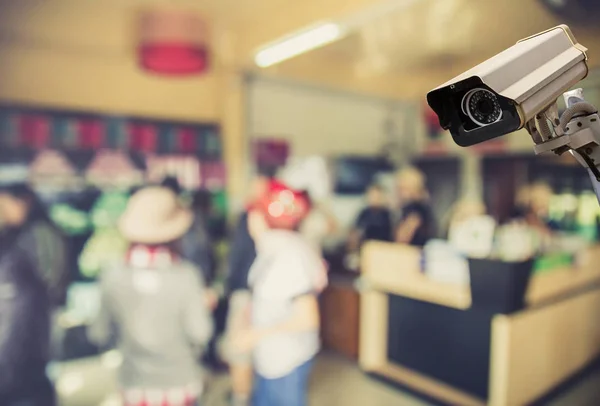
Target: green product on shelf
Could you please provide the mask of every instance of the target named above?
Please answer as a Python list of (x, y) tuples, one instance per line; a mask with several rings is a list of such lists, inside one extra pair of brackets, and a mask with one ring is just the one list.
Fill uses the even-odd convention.
[(577, 234), (586, 240), (586, 241), (593, 242), (597, 241), (597, 228), (596, 224), (592, 224), (594, 225), (579, 225), (577, 230)]
[(125, 209), (129, 198), (126, 193), (117, 191), (109, 191), (101, 195), (96, 202), (92, 210), (91, 217), (94, 228), (94, 233), (86, 243), (79, 258), (79, 267), (82, 275), (88, 278), (94, 278), (98, 276), (102, 269), (106, 264), (123, 258), (128, 247), (128, 243), (120, 234), (117, 227), (118, 220)]
[(213, 192), (212, 203), (214, 208), (220, 215), (224, 215), (227, 211), (227, 195), (225, 191), (219, 191), (214, 193)]
[(104, 266), (122, 259), (127, 251), (128, 243), (121, 235), (117, 228), (106, 228), (97, 230), (86, 243), (78, 261), (80, 270), (82, 275), (87, 278), (97, 278)]
[(588, 192), (584, 192), (579, 198), (579, 204), (577, 216), (577, 234), (584, 238), (589, 242), (593, 242), (597, 241), (597, 219), (599, 212), (597, 197), (594, 193)]
[(91, 227), (91, 225), (87, 213), (76, 209), (67, 204), (55, 204), (50, 207), (49, 215), (52, 221), (64, 232), (68, 235), (79, 235), (87, 233)]
[(93, 224), (95, 228), (111, 227), (117, 224), (118, 220), (125, 209), (129, 198), (127, 193), (116, 191), (110, 191), (102, 194), (95, 203), (91, 215)]
[(556, 269), (573, 266), (574, 260), (574, 255), (567, 253), (558, 253), (556, 254), (551, 254), (543, 255), (537, 258), (534, 263), (533, 272), (538, 273), (548, 272)]

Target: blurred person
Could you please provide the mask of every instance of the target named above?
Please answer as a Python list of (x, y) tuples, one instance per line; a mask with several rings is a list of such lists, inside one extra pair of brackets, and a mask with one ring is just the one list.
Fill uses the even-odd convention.
[[(517, 193), (516, 206), (503, 230), (508, 230), (516, 233), (518, 229), (523, 235), (527, 234), (526, 229), (531, 238), (531, 247), (528, 251), (536, 252), (537, 253), (546, 249), (551, 245), (554, 233), (560, 229), (559, 224), (549, 218), (550, 204), (553, 192), (548, 184), (541, 182), (537, 182), (520, 188)], [(511, 251), (516, 250), (510, 247), (510, 243), (518, 239), (509, 233), (502, 234), (510, 236), (503, 238), (504, 244)], [(515, 243), (518, 248), (521, 248), (519, 244)], [(520, 245), (524, 246), (525, 242)]]
[[(300, 225), (299, 228), (300, 233), (318, 250), (322, 250), (326, 239), (334, 235), (338, 228), (336, 219), (334, 217), (329, 211), (324, 204), (315, 204)], [(303, 194), (308, 201), (311, 201), (309, 193), (304, 191)]]
[(205, 202), (204, 191), (196, 191), (192, 196), (190, 207), (194, 214), (194, 221), (191, 228), (184, 236), (182, 240), (182, 253), (186, 258), (200, 268), (203, 272), (206, 281), (210, 284), (214, 282), (216, 275), (216, 262), (213, 242), (208, 227), (208, 212), (206, 211)]
[(435, 221), (433, 213), (428, 201), (429, 197), (426, 188), (426, 180), (424, 174), (419, 170), (413, 167), (408, 167), (399, 171), (397, 175), (397, 186), (400, 200), (402, 205), (401, 209), (400, 218), (395, 230), (395, 240), (399, 243), (423, 247), (427, 241), (435, 236)]
[(520, 188), (517, 194), (516, 205), (515, 209), (512, 214), (512, 219), (520, 220), (525, 222), (532, 227), (545, 234), (548, 234), (559, 229), (559, 225), (554, 221), (549, 219), (550, 205), (553, 194), (553, 190), (547, 183), (541, 182), (537, 182)]
[(176, 243), (190, 229), (194, 220), (193, 213), (181, 205), (175, 193), (165, 187), (146, 187), (132, 196), (119, 222), (119, 229), (131, 245), (125, 258), (104, 271), (100, 282), (102, 295), (100, 313), (89, 329), (90, 340), (101, 346), (106, 346), (115, 340), (124, 359), (120, 369), (119, 382), (123, 392), (125, 406), (151, 405), (170, 406), (189, 405), (198, 403), (202, 393), (202, 370), (197, 360), (213, 334), (213, 324), (206, 296), (205, 284), (198, 269), (179, 254)]
[(191, 194), (190, 208), (194, 214), (194, 221), (190, 229), (181, 240), (181, 254), (201, 270), (208, 288), (206, 292), (209, 307), (212, 311), (216, 334), (211, 340), (204, 355), (204, 365), (214, 370), (225, 367), (219, 358), (217, 347), (217, 334), (221, 332), (224, 318), (221, 301), (222, 291), (222, 281), (217, 280), (217, 271), (216, 244), (210, 231), (209, 227), (211, 204), (211, 197), (210, 192), (203, 190), (197, 190)]
[(508, 216), (510, 221), (525, 221), (525, 219), (529, 210), (530, 195), (531, 185), (527, 184), (517, 189), (515, 198), (514, 205)]
[(184, 191), (177, 177), (169, 175), (164, 178), (160, 184), (160, 186), (162, 186), (169, 189), (178, 196), (180, 196), (183, 192)]
[[(248, 223), (248, 211), (244, 211), (239, 219), (232, 239), (228, 262), (228, 272), (226, 284), (229, 296), (229, 305), (223, 349), (223, 357), (229, 365), (232, 387), (232, 404), (241, 406), (249, 403), (252, 390), (253, 374), (251, 355), (247, 352), (239, 352), (231, 351), (228, 344), (235, 335), (245, 323), (247, 318), (247, 310), (251, 296), (248, 285), (248, 277), (250, 269), (256, 257), (256, 251), (254, 242), (249, 232)], [(266, 193), (270, 181), (273, 173), (261, 173), (251, 181), (248, 199), (249, 203), (257, 200)]]
[[(179, 242), (181, 255), (197, 267), (202, 273), (205, 283), (209, 286), (214, 282), (216, 269), (213, 243), (210, 238), (207, 223), (206, 213), (203, 201), (199, 191), (192, 196), (191, 207), (194, 218), (192, 225), (182, 237)], [(172, 176), (167, 176), (161, 183), (162, 186), (170, 190), (180, 199), (184, 191), (177, 178)], [(207, 296), (209, 299), (209, 303), (212, 308), (216, 307), (218, 296), (214, 291), (208, 289)]]
[(35, 269), (36, 263), (27, 251), (20, 247), (17, 241), (11, 238), (10, 234), (4, 233), (0, 239), (0, 404), (4, 406), (55, 406), (55, 395), (51, 384), (46, 375), (46, 368), (49, 361), (50, 325), (51, 304), (48, 290), (44, 280), (40, 279), (40, 272)]
[(333, 237), (338, 230), (338, 222), (328, 206), (327, 198), (331, 195), (331, 172), (326, 160), (320, 156), (310, 156), (306, 157), (293, 157), (287, 160), (286, 165), (277, 171), (276, 178), (293, 189), (301, 191), (311, 202), (311, 211), (298, 227), (303, 236), (319, 250), (323, 249), (329, 237)]
[(350, 235), (349, 250), (357, 250), (363, 242), (368, 240), (385, 241), (393, 241), (392, 212), (387, 206), (386, 198), (384, 189), (379, 184), (373, 184), (368, 187), (366, 195), (367, 205), (359, 214)]
[(269, 185), (268, 193), (253, 205), (248, 218), (248, 228), (257, 248), (257, 257), (251, 268), (248, 281), (252, 291), (252, 302), (249, 309), (250, 327), (237, 333), (233, 340), (233, 347), (239, 351), (252, 350), (256, 379), (252, 402), (252, 406), (306, 406), (309, 376), (314, 358), (319, 350), (319, 311), (317, 295), (326, 285), (326, 268), (319, 252), (298, 231), (299, 226), (310, 210), (310, 203), (303, 193), (291, 190), (281, 183), (273, 181)]
[(35, 270), (39, 272), (49, 292), (51, 302), (53, 306), (64, 306), (69, 278), (67, 243), (65, 237), (50, 219), (46, 207), (31, 187), (26, 184), (14, 184), (0, 188), (0, 212), (8, 233), (21, 249), (31, 255), (35, 263)]

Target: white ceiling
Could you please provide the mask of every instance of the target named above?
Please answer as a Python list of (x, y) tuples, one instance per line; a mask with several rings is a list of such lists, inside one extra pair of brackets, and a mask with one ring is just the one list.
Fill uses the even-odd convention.
[[(414, 0), (411, 5), (399, 11), (368, 22), (340, 40), (285, 63), (276, 69), (278, 74), (285, 75), (288, 70), (298, 75), (296, 65), (308, 66), (311, 59), (315, 65), (337, 66), (341, 69), (350, 70), (357, 80), (384, 78), (398, 85), (397, 96), (413, 98), (512, 45), (518, 40), (560, 24), (560, 20), (543, 8), (537, 0)], [(590, 65), (600, 67), (600, 28), (586, 28), (571, 26), (578, 40), (590, 49)]]
[[(559, 24), (558, 20), (541, 6), (539, 0), (247, 0), (164, 0), (159, 3), (192, 7), (204, 13), (213, 27), (215, 53), (227, 64), (238, 68), (259, 70), (252, 64), (252, 54), (259, 46), (319, 21), (348, 19), (361, 22), (345, 38), (264, 71), (264, 73), (403, 98), (414, 98), (436, 85), (491, 56), (524, 37)], [(132, 44), (132, 8), (158, 3), (151, 0), (104, 0), (95, 2), (75, 0), (0, 0), (0, 41), (50, 49), (54, 46), (69, 47), (75, 52), (86, 52), (107, 55), (129, 55)], [(600, 59), (600, 28), (584, 29), (574, 26), (573, 30), (580, 42), (590, 48), (590, 63), (597, 66)], [(402, 6), (382, 17), (373, 18), (373, 9), (395, 3)]]

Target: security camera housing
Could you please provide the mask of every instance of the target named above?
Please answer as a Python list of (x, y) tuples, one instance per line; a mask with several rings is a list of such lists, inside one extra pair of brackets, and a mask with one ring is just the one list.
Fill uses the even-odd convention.
[[(428, 93), (427, 102), (437, 115), (443, 128), (450, 131), (455, 142), (461, 146), (469, 146), (519, 130), (528, 122), (556, 102), (557, 98), (588, 75), (587, 49), (578, 43), (568, 27), (562, 25), (522, 40), (511, 47)], [(465, 96), (477, 87), (491, 92), (486, 101), (465, 106)], [(473, 120), (473, 113), (483, 118), (477, 110), (482, 109), (482, 114), (490, 112), (491, 104), (501, 111), (500, 118), (487, 124)], [(470, 108), (474, 111), (464, 111)]]

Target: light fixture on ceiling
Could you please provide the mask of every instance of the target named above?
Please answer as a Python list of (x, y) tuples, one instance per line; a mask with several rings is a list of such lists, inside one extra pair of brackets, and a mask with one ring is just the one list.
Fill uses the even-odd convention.
[(336, 20), (336, 22), (328, 21), (319, 23), (308, 28), (287, 36), (262, 47), (255, 53), (254, 60), (257, 66), (264, 68), (274, 65), (289, 59), (333, 42), (342, 38), (346, 35), (369, 22), (374, 21), (393, 12), (397, 12), (408, 7), (421, 0), (382, 0), (376, 4), (358, 12)]
[(138, 58), (139, 64), (145, 71), (157, 74), (177, 76), (199, 75), (205, 73), (209, 67), (209, 44), (207, 23), (200, 15), (186, 9), (158, 7), (141, 10), (138, 16)]
[(314, 49), (318, 48), (334, 41), (342, 37), (343, 31), (340, 25), (330, 22), (327, 22), (319, 24), (301, 32), (292, 35), (264, 47), (255, 54), (255, 62), (258, 66), (263, 68), (271, 66)]

